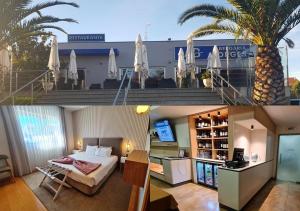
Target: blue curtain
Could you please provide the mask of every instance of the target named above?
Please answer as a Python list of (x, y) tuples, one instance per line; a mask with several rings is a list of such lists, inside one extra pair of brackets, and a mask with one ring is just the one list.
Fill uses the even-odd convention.
[(14, 106), (13, 108), (19, 128), (23, 138), (23, 142), (25, 146), (30, 168), (32, 172), (37, 166), (42, 166), (46, 165), (48, 160), (59, 157), (65, 154), (66, 148), (66, 141), (64, 128), (63, 117), (60, 108), (56, 106)]

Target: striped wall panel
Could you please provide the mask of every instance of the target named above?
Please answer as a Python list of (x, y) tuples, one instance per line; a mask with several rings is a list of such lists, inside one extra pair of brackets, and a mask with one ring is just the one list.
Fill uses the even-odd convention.
[(91, 106), (78, 111), (73, 112), (73, 126), (74, 138), (75, 144), (83, 138), (92, 137), (108, 138), (119, 137), (123, 137), (125, 141), (123, 143), (123, 152), (125, 152), (125, 144), (129, 142), (132, 149), (144, 150), (146, 146), (147, 134), (149, 119), (149, 114), (138, 115), (136, 112), (136, 106), (118, 106), (114, 107), (110, 106)]

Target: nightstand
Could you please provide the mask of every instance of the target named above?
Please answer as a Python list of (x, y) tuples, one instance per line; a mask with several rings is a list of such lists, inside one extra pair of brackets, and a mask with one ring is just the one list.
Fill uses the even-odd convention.
[(81, 150), (76, 149), (72, 150), (73, 155), (74, 154), (76, 154), (83, 151)]
[(120, 161), (120, 171), (121, 171), (123, 167), (124, 169), (124, 165), (127, 158), (126, 156), (121, 156)]

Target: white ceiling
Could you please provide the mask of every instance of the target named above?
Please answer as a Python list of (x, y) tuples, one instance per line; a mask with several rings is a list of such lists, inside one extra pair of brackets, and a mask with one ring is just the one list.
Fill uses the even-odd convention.
[(207, 111), (214, 110), (219, 108), (223, 108), (225, 106), (156, 106), (151, 108), (150, 117), (151, 121), (153, 121), (164, 118), (171, 119), (179, 118), (182, 117)]
[(300, 125), (300, 106), (264, 106), (264, 108), (267, 113), (276, 125), (279, 126), (290, 127)]
[(249, 119), (245, 120), (242, 120), (236, 121), (236, 123), (248, 129), (251, 129), (251, 125), (255, 126), (254, 127), (254, 130), (259, 130), (266, 129), (266, 127), (264, 126), (259, 122), (255, 119)]

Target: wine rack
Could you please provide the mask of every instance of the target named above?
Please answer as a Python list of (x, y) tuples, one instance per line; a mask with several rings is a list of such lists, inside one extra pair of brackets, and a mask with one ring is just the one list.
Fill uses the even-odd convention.
[(194, 146), (196, 146), (197, 154), (196, 152), (197, 157), (204, 158), (219, 160), (224, 160), (228, 159), (228, 111), (227, 107), (222, 109), (216, 110), (208, 112), (200, 113), (192, 116), (192, 123), (194, 123), (194, 128), (196, 132), (194, 133), (196, 137), (193, 137), (191, 141), (195, 139), (196, 143)]

